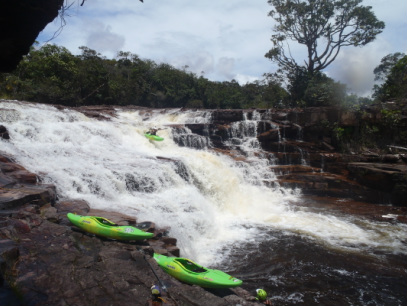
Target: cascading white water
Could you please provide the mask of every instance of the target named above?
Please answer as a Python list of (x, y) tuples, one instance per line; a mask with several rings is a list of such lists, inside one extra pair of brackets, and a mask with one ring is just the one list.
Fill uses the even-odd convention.
[(259, 113), (253, 110), (252, 120), (247, 119), (247, 114), (244, 114), (243, 120), (239, 122), (233, 122), (230, 127), (229, 138), (226, 143), (229, 147), (238, 149), (245, 158), (244, 161), (236, 161), (234, 167), (238, 166), (244, 171), (245, 179), (248, 182), (252, 185), (262, 186), (266, 181), (270, 186), (270, 182), (276, 182), (276, 177), (274, 172), (270, 171), (270, 166), (274, 163), (275, 159), (269, 160), (271, 159), (265, 157), (261, 152), (261, 146), (257, 138), (257, 128), (258, 122), (262, 119)]
[(189, 128), (185, 127), (181, 128), (178, 128), (178, 132), (172, 134), (173, 139), (178, 145), (200, 149), (207, 149), (212, 146), (209, 137), (202, 136), (194, 134), (192, 132)]
[[(255, 136), (240, 126), (244, 140), (238, 144), (245, 147), (247, 162), (236, 161), (225, 155), (221, 155), (206, 149), (200, 150), (178, 146), (173, 140), (172, 130), (167, 128), (157, 133), (166, 139), (161, 142), (150, 142), (143, 134), (151, 126), (163, 127), (168, 124), (209, 123), (210, 113), (173, 110), (144, 112), (138, 111), (117, 111), (117, 116), (105, 121), (99, 121), (72, 110), (60, 110), (46, 105), (1, 101), (0, 106), (0, 124), (6, 126), (10, 134), (11, 140), (0, 139), (0, 150), (15, 157), (18, 162), (29, 170), (40, 175), (46, 183), (55, 183), (60, 198), (84, 199), (94, 208), (121, 212), (138, 217), (138, 221), (153, 221), (160, 227), (170, 227), (170, 235), (176, 237), (183, 256), (187, 256), (204, 264), (210, 264), (219, 248), (227, 254), (227, 250), (238, 246), (245, 241), (260, 241), (265, 228), (287, 231), (302, 235), (334, 247), (361, 247), (406, 253), (407, 230), (405, 226), (375, 223), (365, 220), (338, 217), (328, 214), (314, 213), (305, 209), (293, 209), (291, 204), (302, 199), (298, 191), (278, 187), (270, 188), (262, 182), (275, 180), (274, 174), (268, 170), (268, 161), (253, 153), (260, 150), (255, 143)], [(255, 125), (255, 120), (237, 124)]]

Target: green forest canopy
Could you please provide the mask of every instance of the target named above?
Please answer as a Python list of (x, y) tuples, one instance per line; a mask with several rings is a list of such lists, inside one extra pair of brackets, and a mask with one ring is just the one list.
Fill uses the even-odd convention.
[[(98, 52), (87, 47), (80, 47), (81, 55), (74, 55), (64, 47), (48, 44), (38, 49), (33, 48), (13, 72), (0, 74), (0, 97), (44, 103), (61, 104), (69, 106), (92, 105), (133, 105), (149, 107), (171, 107), (236, 109), (241, 108), (260, 108), (306, 106), (343, 105), (351, 103), (370, 102), (365, 98), (357, 98), (353, 95), (347, 96), (345, 85), (335, 81), (322, 73), (318, 73), (315, 77), (302, 84), (304, 78), (300, 75), (289, 81), (290, 85), (285, 89), (282, 85), (282, 80), (276, 75), (266, 75), (263, 80), (241, 85), (235, 81), (214, 82), (190, 72), (185, 69), (180, 70), (166, 63), (158, 64), (151, 60), (141, 59), (136, 55), (129, 52), (119, 52), (114, 60), (101, 56)], [(386, 83), (386, 93), (394, 91), (407, 82)], [(305, 86), (305, 94), (299, 96), (295, 90), (299, 86)], [(402, 74), (405, 61), (400, 60), (397, 75)]]

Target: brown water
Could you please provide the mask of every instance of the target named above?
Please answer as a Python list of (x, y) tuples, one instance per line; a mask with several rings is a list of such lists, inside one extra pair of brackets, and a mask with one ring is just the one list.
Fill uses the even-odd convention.
[[(357, 244), (348, 250), (327, 245), (296, 234), (280, 231), (272, 231), (268, 230), (268, 238), (260, 243), (249, 243), (236, 249), (230, 261), (237, 263), (238, 268), (230, 272), (244, 280), (243, 287), (253, 293), (256, 288), (264, 288), (269, 294), (274, 306), (295, 305), (376, 305), (407, 305), (407, 254), (395, 254), (397, 250), (380, 251), (366, 249), (363, 245), (359, 250)], [(341, 216), (348, 216), (373, 220), (379, 222), (404, 223), (406, 215), (406, 208), (370, 204), (341, 199), (308, 197), (299, 205), (298, 209), (305, 207), (313, 211), (329, 212)], [(399, 220), (391, 219), (382, 217), (391, 214), (399, 214)]]

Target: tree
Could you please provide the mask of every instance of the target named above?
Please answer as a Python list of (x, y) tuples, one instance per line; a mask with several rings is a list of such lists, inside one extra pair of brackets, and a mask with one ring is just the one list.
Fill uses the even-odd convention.
[(85, 46), (78, 47), (82, 53), (76, 58), (80, 59), (81, 64), (78, 69), (77, 79), (78, 81), (78, 86), (80, 93), (80, 98), (77, 102), (78, 105), (91, 105), (106, 104), (110, 101), (109, 92), (109, 72), (107, 68), (107, 64), (108, 62), (100, 53)]
[(77, 59), (66, 48), (50, 44), (46, 44), (38, 50), (32, 49), (30, 53), (20, 62), (14, 74), (19, 78), (20, 89), (17, 98), (31, 100), (48, 103), (70, 103), (77, 98), (78, 93), (77, 86), (75, 82), (75, 77), (78, 71), (77, 66)]
[(332, 78), (330, 78), (323, 73), (317, 72), (309, 82), (303, 98), (307, 106), (319, 106), (340, 105), (345, 100), (346, 94), (346, 85), (339, 82), (335, 82)]
[(381, 60), (381, 64), (376, 67), (373, 72), (374, 72), (375, 76), (375, 81), (379, 80), (383, 81), (387, 78), (391, 71), (391, 70), (396, 64), (399, 60), (405, 56), (405, 54), (398, 52), (397, 53), (389, 54), (382, 58)]
[[(382, 64), (375, 68), (376, 79), (378, 75), (383, 75), (382, 80), (383, 78), (385, 82), (380, 86), (376, 85), (374, 87), (374, 97), (382, 101), (390, 100), (403, 101), (407, 101), (407, 55), (398, 53), (390, 54), (382, 59)], [(398, 60), (395, 63), (394, 60)]]
[(289, 41), (295, 41), (307, 48), (307, 60), (304, 61), (308, 74), (312, 77), (315, 73), (324, 69), (334, 61), (342, 47), (349, 46), (363, 46), (374, 40), (376, 36), (384, 30), (385, 24), (377, 19), (370, 6), (364, 6), (358, 5), (364, 0), (267, 0), (274, 8), (268, 15), (276, 20), (277, 24), (274, 28), (276, 34), (272, 35), (271, 40), (274, 46), (265, 56), (273, 61), (277, 62), (282, 69), (287, 70), (297, 69), (297, 64), (290, 50)]
[(289, 84), (288, 89), (291, 99), (289, 106), (293, 107), (298, 106), (320, 106), (337, 105), (342, 104), (346, 96), (346, 85), (335, 81), (331, 78), (330, 78), (322, 72), (318, 71), (311, 75), (307, 72), (306, 67), (297, 67), (297, 69), (290, 69), (291, 72), (288, 75)]
[(288, 99), (289, 95), (287, 91), (283, 88), (282, 84), (283, 80), (278, 73), (266, 73), (262, 82), (261, 91), (261, 95), (260, 100), (262, 100), (261, 105), (248, 105), (248, 107), (252, 106), (257, 107), (261, 107), (265, 108), (276, 107), (282, 108), (285, 107), (289, 107)]

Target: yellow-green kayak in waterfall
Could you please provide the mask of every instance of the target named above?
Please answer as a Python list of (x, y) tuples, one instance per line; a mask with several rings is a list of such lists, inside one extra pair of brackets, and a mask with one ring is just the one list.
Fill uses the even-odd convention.
[(145, 135), (145, 137), (151, 140), (158, 141), (163, 141), (164, 139), (164, 138), (157, 135), (153, 135), (148, 133), (143, 134)]

